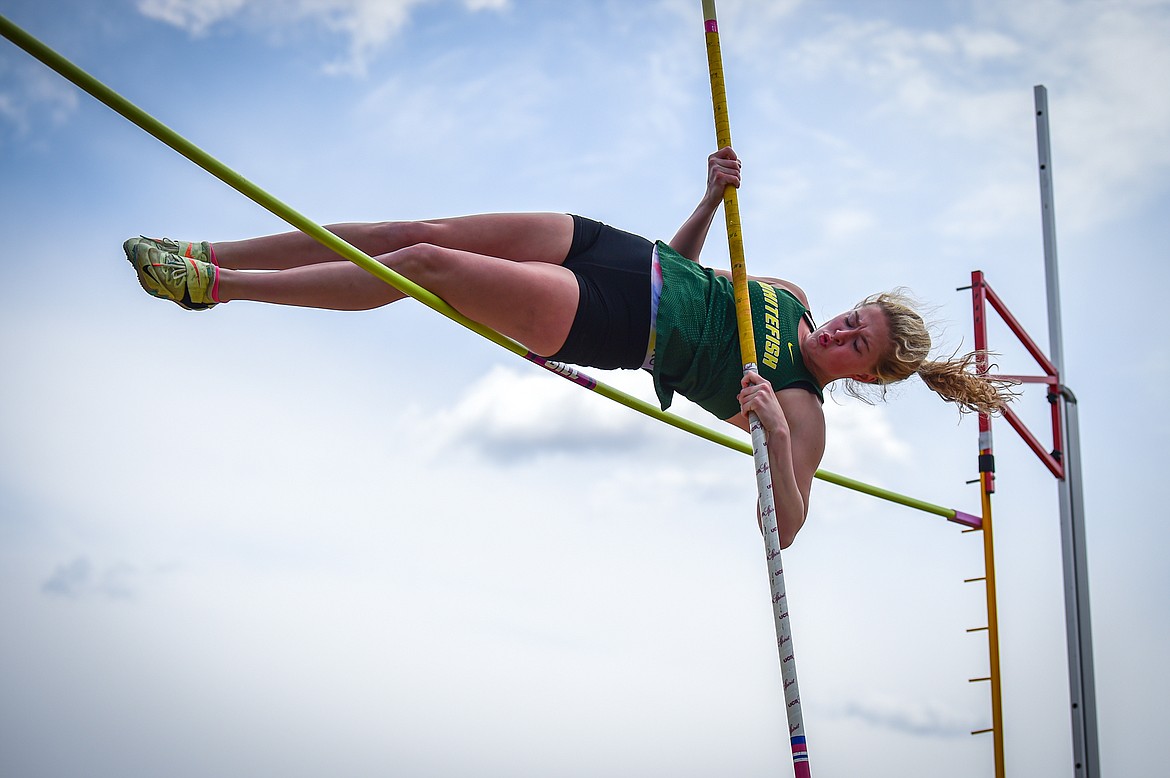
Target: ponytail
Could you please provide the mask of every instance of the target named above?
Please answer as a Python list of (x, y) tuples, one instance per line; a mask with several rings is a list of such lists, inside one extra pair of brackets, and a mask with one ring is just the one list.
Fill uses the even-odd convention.
[(925, 384), (944, 399), (957, 404), (961, 413), (972, 412), (995, 414), (1001, 412), (1017, 393), (1011, 390), (1016, 383), (1007, 379), (991, 378), (972, 371), (981, 353), (973, 351), (962, 356), (944, 361), (923, 361), (916, 371)]

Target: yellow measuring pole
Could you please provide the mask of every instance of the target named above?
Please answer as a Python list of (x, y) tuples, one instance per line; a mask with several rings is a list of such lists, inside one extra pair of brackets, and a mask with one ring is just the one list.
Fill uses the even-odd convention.
[(993, 743), (996, 778), (1005, 778), (1005, 765), (1001, 678), (994, 559), (994, 551), (990, 493), (987, 486), (990, 474), (984, 472), (981, 476), (981, 485), (983, 508), (983, 520), (982, 524), (985, 564), (985, 579), (988, 622), (988, 644), (990, 661)]
[[(807, 778), (811, 776), (795, 662), (772, 484), (766, 434), (754, 412), (749, 412), (748, 419), (752, 440), (760, 513), (770, 577), (773, 611), (780, 660), (793, 765), (796, 778)], [(731, 259), (731, 266), (742, 361), (745, 374), (757, 372), (755, 343), (739, 214), (737, 190), (729, 185), (724, 192), (724, 205)], [(703, 0), (706, 42), (717, 142), (720, 148), (732, 145), (717, 21), (714, 0)]]
[[(737, 191), (735, 187), (727, 186), (723, 200), (730, 254), (730, 262), (735, 296), (741, 355), (746, 372), (749, 366), (755, 372), (756, 352), (747, 283), (746, 264), (743, 245)], [(721, 148), (732, 146), (721, 52), (714, 0), (702, 0), (706, 27), (706, 39), (717, 146)]]
[[(980, 473), (982, 508), (982, 525), (985, 574), (983, 580), (985, 585), (989, 662), (989, 677), (992, 717), (992, 725), (989, 729), (974, 730), (972, 735), (992, 733), (995, 771), (996, 778), (1005, 778), (1005, 756), (1002, 702), (1002, 682), (999, 645), (996, 585), (994, 558), (994, 541), (991, 502), (994, 474), (990, 468)], [(981, 460), (992, 455), (989, 447), (981, 450)], [(990, 427), (990, 419), (983, 417), (981, 426)], [(989, 430), (985, 437), (982, 433), (980, 438), (990, 444)]]

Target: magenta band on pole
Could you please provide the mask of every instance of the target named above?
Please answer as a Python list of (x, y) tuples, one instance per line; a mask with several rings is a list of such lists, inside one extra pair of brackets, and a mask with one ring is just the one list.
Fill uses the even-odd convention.
[(981, 529), (983, 524), (982, 517), (969, 514), (956, 510), (954, 517), (949, 518), (949, 521), (975, 529)]
[(794, 775), (798, 778), (811, 778), (811, 772), (807, 750), (806, 739), (803, 735), (791, 738), (791, 748), (793, 759)]
[(597, 381), (574, 367), (563, 363), (546, 359), (529, 351), (522, 356), (526, 359), (589, 390), (595, 389), (599, 385)]

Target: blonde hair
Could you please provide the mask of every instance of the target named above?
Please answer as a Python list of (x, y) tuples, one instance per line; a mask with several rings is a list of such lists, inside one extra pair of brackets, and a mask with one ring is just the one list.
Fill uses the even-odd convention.
[[(976, 351), (938, 361), (927, 360), (932, 344), (928, 325), (915, 309), (916, 303), (902, 288), (869, 296), (854, 308), (876, 305), (885, 314), (890, 332), (890, 347), (875, 366), (874, 373), (883, 398), (889, 385), (917, 374), (927, 386), (947, 401), (957, 404), (961, 413), (976, 412), (994, 414), (1000, 412), (1016, 394), (1011, 388), (1015, 383), (1009, 380), (989, 378), (976, 372), (980, 357), (987, 355)], [(866, 402), (871, 402), (862, 392), (862, 387), (871, 386), (847, 379), (845, 386), (846, 392)]]

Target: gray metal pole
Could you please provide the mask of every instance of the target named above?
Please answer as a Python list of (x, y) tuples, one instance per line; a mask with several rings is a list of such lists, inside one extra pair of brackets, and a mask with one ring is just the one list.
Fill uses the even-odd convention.
[(1064, 465), (1064, 478), (1058, 483), (1064, 582), (1074, 768), (1075, 778), (1100, 778), (1088, 576), (1076, 397), (1068, 389), (1064, 366), (1056, 240), (1048, 109), (1046, 87), (1039, 85), (1034, 88), (1039, 165), (1050, 343), (1050, 358), (1060, 375), (1061, 385), (1060, 396), (1051, 400), (1061, 403), (1064, 451), (1059, 454)]

